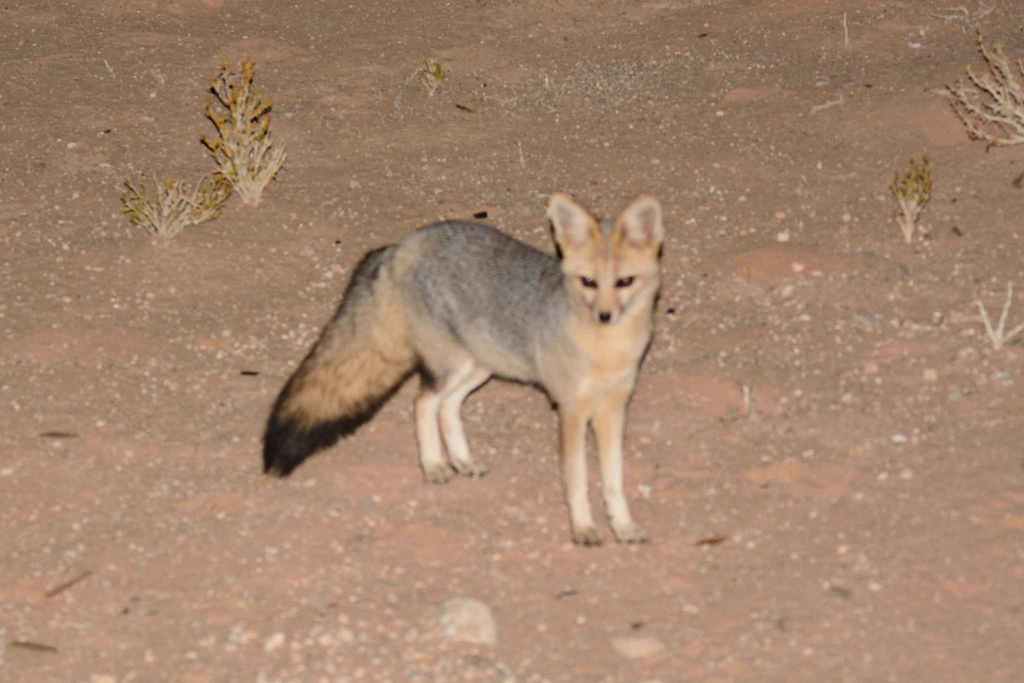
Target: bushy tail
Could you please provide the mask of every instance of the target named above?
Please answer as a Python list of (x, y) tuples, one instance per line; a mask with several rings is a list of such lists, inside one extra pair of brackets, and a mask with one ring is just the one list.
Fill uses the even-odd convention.
[(337, 312), (318, 340), (284, 387), (274, 403), (264, 435), (263, 465), (266, 473), (286, 476), (305, 460), (319, 450), (334, 444), (339, 438), (352, 432), (371, 417), (415, 366), (415, 357), (409, 340), (407, 319), (387, 269), (394, 252), (394, 247), (385, 247), (368, 253), (354, 271)]

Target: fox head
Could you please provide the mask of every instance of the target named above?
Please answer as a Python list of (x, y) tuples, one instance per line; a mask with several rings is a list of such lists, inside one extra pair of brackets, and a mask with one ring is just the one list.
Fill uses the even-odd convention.
[(546, 213), (553, 227), (554, 237), (562, 256), (561, 264), (570, 298), (575, 307), (588, 310), (593, 322), (611, 327), (635, 310), (649, 309), (660, 285), (660, 251), (664, 236), (661, 205), (653, 196), (643, 195), (634, 200), (614, 222), (608, 220), (600, 221), (566, 194), (557, 193), (550, 196)]

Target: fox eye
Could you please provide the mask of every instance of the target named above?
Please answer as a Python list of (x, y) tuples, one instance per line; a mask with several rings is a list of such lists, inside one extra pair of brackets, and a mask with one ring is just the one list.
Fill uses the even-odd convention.
[(584, 276), (580, 276), (580, 281), (583, 287), (590, 289), (594, 289), (597, 288), (597, 284), (596, 280)]
[(635, 280), (635, 276), (628, 276), (630, 277), (618, 278), (615, 282), (615, 288), (625, 288), (629, 287), (633, 284)]

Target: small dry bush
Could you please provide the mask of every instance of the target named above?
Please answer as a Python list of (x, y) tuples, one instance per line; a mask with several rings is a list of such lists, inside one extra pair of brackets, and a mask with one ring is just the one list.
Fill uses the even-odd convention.
[(254, 206), (259, 204), (264, 189), (280, 170), (287, 156), (283, 146), (273, 140), (270, 130), (271, 102), (253, 85), (255, 65), (252, 61), (243, 61), (238, 71), (224, 64), (211, 86), (213, 99), (207, 106), (206, 115), (216, 128), (217, 138), (202, 137), (202, 141), (213, 157), (222, 176), (229, 182), (244, 204)]
[(421, 83), (431, 98), (438, 91), (448, 75), (448, 73), (443, 64), (431, 58), (427, 58), (424, 62), (420, 69), (416, 72)]
[(979, 50), (986, 64), (987, 73), (977, 73), (967, 66), (967, 80), (961, 80), (946, 89), (946, 94), (950, 99), (952, 107), (966, 128), (971, 138), (987, 141), (990, 146), (1016, 145), (1024, 142), (1024, 87), (1021, 80), (1024, 75), (1024, 58), (1013, 62), (1006, 56), (1001, 46), (986, 47), (979, 32), (977, 40)]
[(181, 232), (184, 228), (216, 218), (232, 191), (231, 184), (218, 173), (204, 177), (193, 187), (187, 183), (172, 179), (160, 181), (154, 177), (148, 182), (142, 179), (136, 182), (126, 181), (121, 197), (122, 211), (132, 223), (142, 227), (160, 239), (171, 239)]
[(933, 187), (932, 169), (928, 156), (922, 156), (919, 161), (911, 157), (906, 171), (901, 174), (897, 171), (889, 188), (898, 204), (899, 210), (896, 219), (907, 244), (912, 243), (915, 233), (924, 231), (919, 224), (920, 214), (930, 199)]
[(1024, 330), (1024, 322), (1008, 331), (1006, 330), (1008, 314), (1013, 301), (1013, 283), (1008, 281), (1006, 298), (997, 324), (993, 324), (986, 307), (979, 299), (974, 302), (979, 310), (981, 321), (984, 325), (987, 337), (992, 345), (993, 349), (997, 351), (1016, 339)]

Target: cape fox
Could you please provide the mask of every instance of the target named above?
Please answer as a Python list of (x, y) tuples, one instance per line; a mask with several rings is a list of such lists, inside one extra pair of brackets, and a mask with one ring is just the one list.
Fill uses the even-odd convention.
[(550, 196), (547, 211), (560, 257), (539, 251), (486, 225), (454, 221), (439, 222), (416, 231), (394, 245), (370, 251), (355, 269), (336, 314), (283, 388), (273, 406), (264, 436), (263, 471), (285, 477), (307, 458), (363, 424), (414, 370), (421, 375), (421, 390), (414, 404), (420, 464), (428, 481), (442, 484), (454, 474), (481, 477), (488, 470), (470, 455), (459, 412), (465, 398), (493, 376), (539, 385), (557, 406), (560, 416), (561, 469), (570, 514), (573, 542), (587, 546), (601, 543), (588, 500), (585, 448), (588, 423), (596, 434), (606, 508), (616, 539), (630, 544), (647, 540), (643, 530), (633, 522), (623, 491), (622, 472), (624, 417), (641, 362), (652, 337), (653, 310), (660, 283), (660, 255), (664, 234), (661, 205), (653, 196), (639, 196), (613, 221), (599, 220), (564, 193)]

